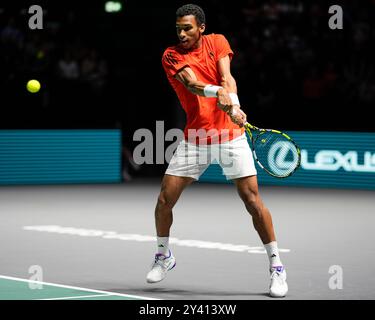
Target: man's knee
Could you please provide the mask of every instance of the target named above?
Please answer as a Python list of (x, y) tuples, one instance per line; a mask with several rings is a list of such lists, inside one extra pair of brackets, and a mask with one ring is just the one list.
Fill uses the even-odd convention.
[(157, 209), (167, 209), (171, 210), (173, 207), (175, 203), (176, 202), (172, 200), (172, 198), (167, 192), (163, 191), (159, 194), (159, 196), (157, 202)]
[(187, 178), (171, 176), (166, 175), (163, 180), (160, 193), (157, 201), (157, 205), (156, 210), (172, 210), (180, 195), (185, 187), (195, 180), (191, 178)]

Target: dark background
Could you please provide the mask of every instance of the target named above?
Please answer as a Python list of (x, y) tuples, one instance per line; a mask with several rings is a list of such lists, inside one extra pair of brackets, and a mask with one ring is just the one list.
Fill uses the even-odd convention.
[[(0, 2), (0, 83), (1, 129), (74, 128), (123, 128), (124, 143), (131, 149), (135, 146), (131, 138), (137, 128), (148, 128), (155, 132), (155, 120), (164, 120), (166, 129), (184, 126), (184, 115), (174, 93), (168, 83), (161, 65), (161, 57), (165, 48), (176, 43), (175, 24), (175, 11), (184, 1), (156, 1), (122, 0), (122, 12), (109, 14), (104, 11), (104, 1), (36, 1)], [(240, 102), (250, 121), (260, 127), (272, 127), (285, 130), (374, 131), (372, 110), (375, 104), (375, 0), (348, 1), (264, 0), (230, 1), (195, 1), (206, 11), (207, 33), (223, 33), (229, 41), (235, 53), (232, 65), (232, 72), (237, 81)], [(33, 4), (40, 4), (44, 11), (44, 30), (30, 30), (28, 26), (28, 7)], [(329, 5), (340, 4), (344, 11), (344, 30), (332, 30), (328, 28)], [(34, 78), (41, 82), (42, 90), (36, 94), (30, 94), (25, 87), (27, 81)], [(72, 72), (64, 73), (64, 65), (70, 65)]]

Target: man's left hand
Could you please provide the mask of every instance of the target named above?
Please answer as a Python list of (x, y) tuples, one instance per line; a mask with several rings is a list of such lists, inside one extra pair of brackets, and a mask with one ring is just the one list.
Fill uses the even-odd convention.
[(231, 109), (229, 110), (228, 114), (233, 122), (240, 126), (241, 127), (243, 127), (247, 120), (247, 116), (246, 115), (240, 108), (241, 107), (237, 105), (233, 105)]

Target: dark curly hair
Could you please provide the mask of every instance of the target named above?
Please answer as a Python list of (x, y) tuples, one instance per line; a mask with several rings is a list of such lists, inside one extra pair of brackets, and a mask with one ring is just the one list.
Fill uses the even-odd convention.
[(197, 5), (193, 4), (186, 4), (177, 9), (176, 14), (176, 18), (179, 18), (188, 15), (194, 15), (196, 19), (198, 26), (203, 25), (201, 24), (205, 23), (205, 14), (202, 8)]

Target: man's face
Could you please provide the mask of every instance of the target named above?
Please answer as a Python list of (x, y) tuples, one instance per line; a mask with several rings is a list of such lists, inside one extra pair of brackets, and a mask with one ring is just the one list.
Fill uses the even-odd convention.
[(182, 47), (187, 50), (194, 48), (197, 44), (197, 43), (205, 29), (205, 24), (198, 25), (196, 19), (194, 15), (187, 15), (176, 19), (176, 31)]

